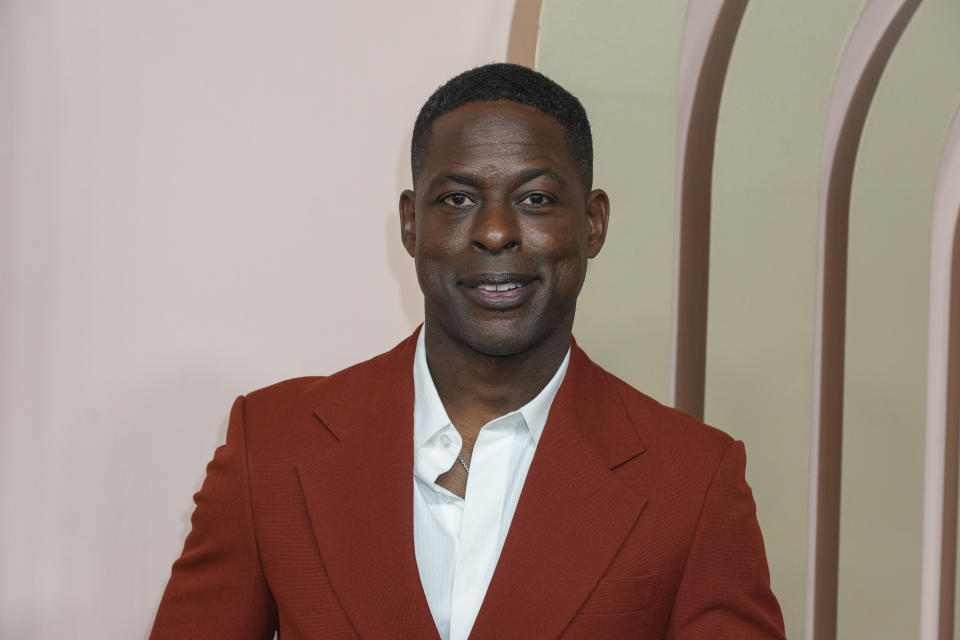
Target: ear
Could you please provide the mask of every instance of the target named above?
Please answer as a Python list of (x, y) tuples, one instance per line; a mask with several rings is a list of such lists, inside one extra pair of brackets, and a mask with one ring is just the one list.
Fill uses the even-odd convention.
[(400, 196), (399, 205), (401, 240), (407, 252), (411, 257), (415, 257), (416, 239), (415, 210), (415, 195), (414, 191), (407, 189), (402, 192)]
[(593, 258), (598, 255), (604, 243), (607, 232), (610, 208), (609, 198), (603, 190), (597, 189), (588, 193), (586, 204), (586, 213), (588, 226), (587, 249), (588, 258)]

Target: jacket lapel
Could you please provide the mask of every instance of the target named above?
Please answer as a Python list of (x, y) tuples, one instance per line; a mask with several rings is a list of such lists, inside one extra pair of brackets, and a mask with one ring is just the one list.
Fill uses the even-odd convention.
[(644, 447), (610, 379), (574, 343), (571, 362), (567, 375), (556, 397), (531, 466), (496, 569), (470, 638), (498, 638), (508, 629), (510, 637), (530, 639), (558, 637), (595, 586), (632, 529), (647, 500), (621, 480), (610, 470), (642, 452)]
[(300, 480), (325, 570), (344, 610), (359, 635), (366, 639), (407, 637), (414, 638), (439, 638), (421, 586), (413, 543), (413, 390), (412, 371), (416, 334), (378, 361), (369, 362), (328, 379), (325, 396), (330, 399), (316, 415), (319, 421), (341, 441), (311, 463), (297, 466)]

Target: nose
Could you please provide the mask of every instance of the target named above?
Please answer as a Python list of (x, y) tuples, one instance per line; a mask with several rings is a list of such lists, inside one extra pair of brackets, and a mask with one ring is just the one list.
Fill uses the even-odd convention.
[(487, 202), (478, 210), (474, 214), (474, 223), (472, 231), (472, 244), (476, 249), (487, 252), (496, 252), (520, 248), (520, 228), (517, 217), (517, 213), (509, 203)]

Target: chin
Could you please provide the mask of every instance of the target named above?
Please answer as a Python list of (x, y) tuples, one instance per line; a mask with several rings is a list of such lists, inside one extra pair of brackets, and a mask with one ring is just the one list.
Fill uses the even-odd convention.
[(525, 341), (516, 337), (507, 337), (503, 338), (488, 336), (480, 336), (476, 337), (468, 337), (465, 341), (467, 345), (475, 351), (484, 355), (498, 357), (507, 357), (516, 355), (525, 351), (527, 347)]
[(528, 327), (517, 326), (513, 323), (481, 322), (467, 328), (461, 335), (461, 339), (473, 350), (488, 356), (504, 357), (517, 355), (529, 350), (542, 342), (545, 337), (542, 331), (535, 331)]
[[(440, 309), (429, 304), (425, 307), (426, 325), (446, 334), (446, 341), (460, 344), (479, 354), (495, 357), (505, 357), (516, 356), (540, 347), (558, 333), (564, 331), (567, 316), (554, 309), (543, 310), (527, 309), (517, 312), (503, 314), (477, 313), (472, 310), (456, 309), (451, 313), (439, 313)], [(572, 326), (572, 312), (569, 319)]]

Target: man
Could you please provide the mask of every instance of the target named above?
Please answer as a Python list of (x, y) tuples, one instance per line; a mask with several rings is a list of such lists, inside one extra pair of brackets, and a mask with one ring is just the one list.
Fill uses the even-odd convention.
[(300, 378), (262, 389), (235, 401), (225, 445), (217, 451), (197, 500), (192, 527), (160, 606), (151, 638), (271, 638), (380, 638), (783, 638), (783, 620), (772, 592), (752, 495), (745, 481), (743, 444), (641, 394), (592, 363), (570, 337), (588, 259), (600, 253), (607, 229), (609, 205), (605, 192), (592, 189), (592, 142), (586, 114), (577, 99), (544, 76), (516, 65), (492, 64), (466, 72), (445, 84), (426, 102), (415, 124), (412, 149), (413, 190), (400, 195), (401, 241), (414, 260), (425, 303), (425, 325), (392, 351), (325, 378)]

